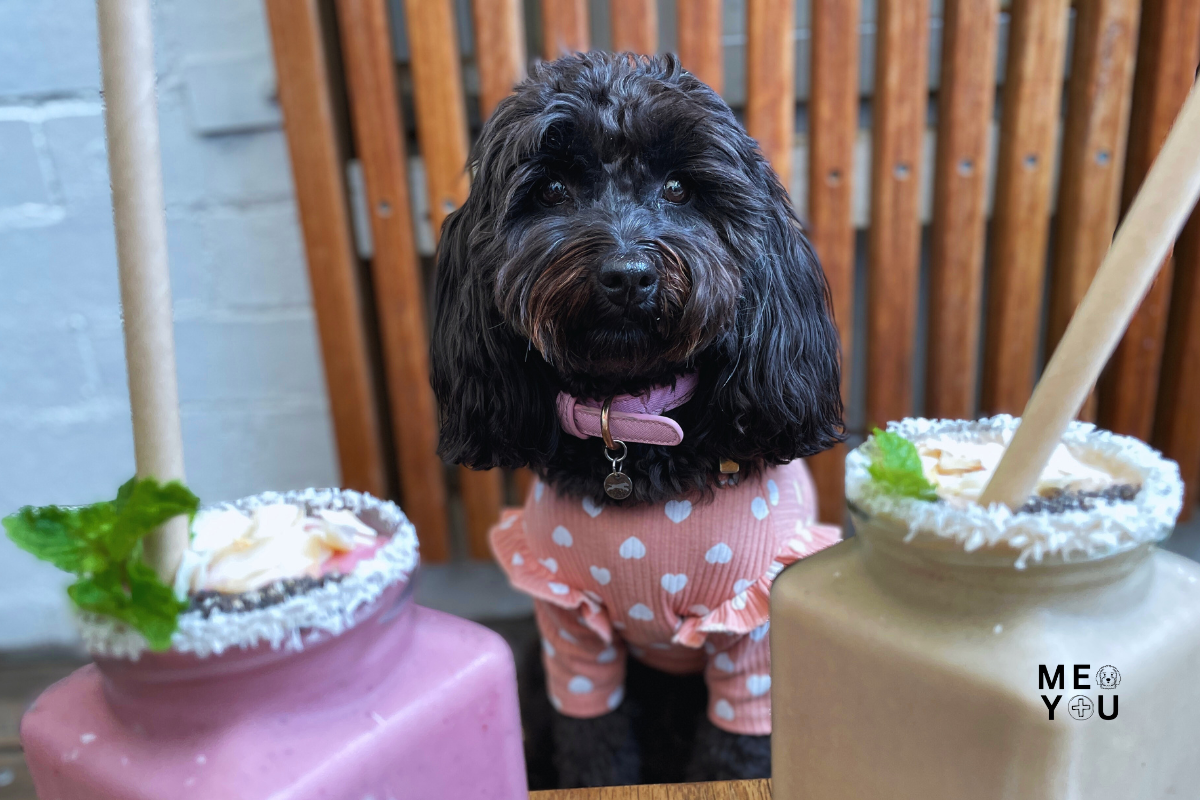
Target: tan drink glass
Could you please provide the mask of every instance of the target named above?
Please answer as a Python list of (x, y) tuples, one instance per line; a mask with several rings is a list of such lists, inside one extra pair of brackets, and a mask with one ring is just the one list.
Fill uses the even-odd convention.
[[(1129, 502), (1092, 501), (1090, 509), (1012, 514), (1007, 508), (925, 501), (888, 494), (869, 477), (870, 442), (847, 457), (847, 498), (857, 536), (797, 563), (774, 581), (771, 620), (774, 790), (778, 800), (852, 798), (856, 800), (1129, 799), (1195, 797), (1200, 790), (1200, 680), (1200, 566), (1155, 546), (1169, 535), (1180, 507), (1182, 491), (1177, 466), (1140, 442), (1075, 423), (1062, 439), (1073, 456), (1141, 489)], [(891, 428), (910, 440), (1003, 441), (1017, 421), (999, 417), (979, 422), (907, 420)]]

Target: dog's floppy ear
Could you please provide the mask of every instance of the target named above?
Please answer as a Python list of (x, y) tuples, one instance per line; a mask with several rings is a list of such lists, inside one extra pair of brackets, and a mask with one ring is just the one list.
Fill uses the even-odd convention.
[(554, 395), (541, 357), (502, 320), (494, 302), (495, 272), (485, 242), (492, 242), (494, 220), (485, 191), (477, 177), (468, 201), (445, 220), (439, 245), (431, 343), (431, 382), (440, 406), (440, 431), (439, 454), (447, 461), (478, 469), (542, 465), (555, 442), (558, 430), (554, 408)]
[(840, 348), (827, 283), (785, 191), (766, 161), (758, 157), (750, 170), (763, 198), (770, 198), (755, 245), (745, 250), (741, 273), (742, 292), (734, 330), (724, 341), (726, 367), (717, 378), (712, 399), (714, 413), (722, 420), (713, 432), (713, 449), (723, 457), (744, 461), (763, 459), (770, 463), (782, 463), (819, 452), (844, 439), (843, 409), (840, 388)]

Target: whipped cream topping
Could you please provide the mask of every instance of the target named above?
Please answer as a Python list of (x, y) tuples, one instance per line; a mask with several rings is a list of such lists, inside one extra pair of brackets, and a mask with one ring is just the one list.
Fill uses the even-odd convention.
[(290, 503), (272, 503), (245, 511), (229, 507), (204, 510), (196, 515), (192, 527), (192, 540), (177, 574), (175, 588), (180, 597), (203, 590), (238, 593), (254, 590), (281, 579), (321, 576), (332, 559), (360, 548), (371, 549), (376, 545), (377, 533), (348, 510), (317, 509), (309, 516), (301, 506)]
[[(933, 483), (939, 496), (948, 503), (962, 507), (977, 501), (992, 476), (1012, 436), (1006, 432), (1000, 441), (968, 441), (947, 437), (935, 437), (915, 442), (926, 477)], [(1044, 495), (1054, 490), (1075, 491), (1095, 491), (1104, 489), (1119, 482), (1110, 472), (1082, 461), (1061, 442), (1055, 449), (1033, 490), (1036, 494)]]
[[(310, 642), (337, 635), (357, 624), (390, 587), (408, 583), (420, 560), (416, 531), (395, 503), (350, 490), (312, 488), (281, 493), (267, 492), (210, 508), (214, 511), (234, 510), (252, 518), (256, 509), (288, 503), (328, 522), (347, 522), (346, 513), (377, 534), (374, 548), (361, 548), (333, 559), (346, 578), (291, 597), (278, 604), (239, 612), (212, 611), (208, 616), (195, 609), (179, 616), (179, 627), (172, 639), (172, 651), (206, 657), (235, 648), (247, 649), (262, 645), (279, 650), (301, 650)], [(140, 632), (109, 616), (75, 609), (74, 616), (88, 653), (111, 658), (138, 659), (148, 645)], [(205, 535), (222, 535), (218, 527)], [(332, 516), (319, 514), (323, 511), (339, 512)]]

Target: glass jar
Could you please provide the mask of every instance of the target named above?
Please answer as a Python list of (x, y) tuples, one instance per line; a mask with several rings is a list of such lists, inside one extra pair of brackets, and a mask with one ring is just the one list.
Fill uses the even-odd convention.
[[(209, 653), (179, 652), (182, 641), (202, 647), (220, 637), (221, 620), (191, 620), (176, 641), (176, 652), (139, 654), (138, 659), (105, 655), (47, 690), (22, 719), (21, 739), (39, 797), (56, 800), (146, 800), (168, 798), (239, 800), (346, 798), (524, 800), (527, 796), (513, 657), (504, 639), (479, 625), (414, 604), (410, 572), (362, 606), (352, 605), (364, 587), (347, 578), (328, 593), (346, 615), (341, 629), (300, 628), (283, 646), (269, 641)], [(270, 608), (261, 613), (259, 626), (271, 624)], [(205, 625), (211, 623), (215, 635), (204, 641)], [(376, 525), (379, 515), (363, 514), (359, 517)]]
[[(1200, 684), (1193, 678), (1200, 661), (1200, 566), (1154, 545), (1166, 531), (1145, 531), (1113, 547), (1060, 551), (1050, 547), (1037, 559), (1022, 559), (1023, 549), (1004, 536), (968, 551), (960, 537), (916, 526), (902, 514), (874, 513), (852, 500), (849, 510), (858, 536), (795, 564), (776, 579), (772, 595), (773, 741), (775, 798), (876, 798), (924, 800), (1077, 798), (1090, 800), (1195, 797), (1200, 790), (1200, 761), (1193, 752), (1200, 737)], [(848, 495), (857, 484), (848, 461)], [(1149, 502), (1156, 486), (1142, 485)]]

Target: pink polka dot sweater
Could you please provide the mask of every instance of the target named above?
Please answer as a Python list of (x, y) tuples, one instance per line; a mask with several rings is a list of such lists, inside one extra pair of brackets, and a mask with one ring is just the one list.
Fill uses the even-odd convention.
[(714, 725), (731, 732), (756, 735), (770, 734), (769, 591), (772, 580), (787, 565), (841, 539), (838, 528), (816, 524), (816, 502), (811, 478), (801, 461), (764, 471), (759, 477), (717, 487), (712, 502), (682, 500), (625, 509), (559, 496), (538, 481), (521, 510), (508, 510), (490, 534), (492, 547), (514, 586), (534, 596), (551, 700), (563, 714), (583, 718), (600, 716), (622, 702), (626, 652), (656, 669), (678, 674), (704, 672), (710, 695), (708, 713)]

